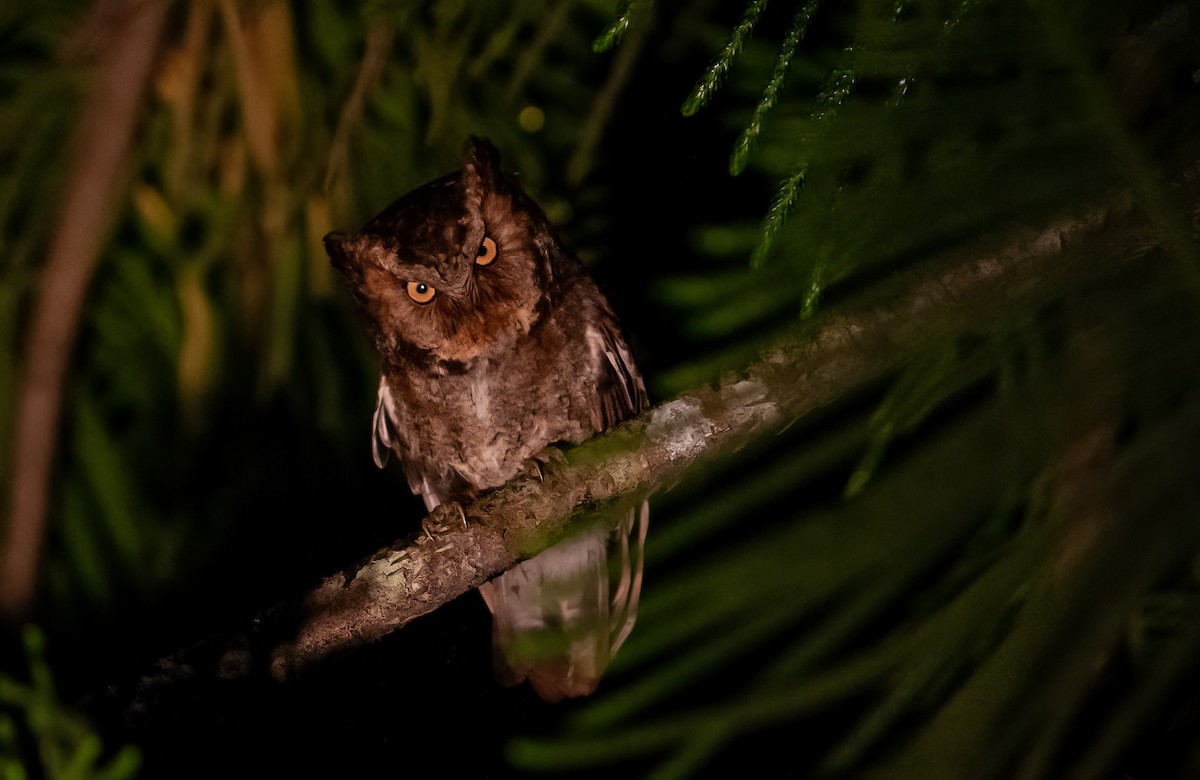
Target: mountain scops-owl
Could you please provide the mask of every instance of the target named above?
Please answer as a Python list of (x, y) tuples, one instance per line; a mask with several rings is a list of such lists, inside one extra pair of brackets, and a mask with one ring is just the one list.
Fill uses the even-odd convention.
[[(412, 490), (422, 496), (429, 510), (448, 502), (467, 502), (483, 490), (503, 485), (556, 442), (578, 443), (636, 413), (646, 405), (646, 392), (609, 303), (516, 180), (501, 171), (498, 153), (488, 140), (470, 139), (461, 170), (424, 185), (399, 199), (353, 235), (332, 233), (324, 240), (332, 261), (345, 276), (376, 344), (382, 368), (372, 438), (375, 461), (382, 468), (391, 452), (397, 456)], [(492, 613), (494, 649), (501, 680), (511, 685), (527, 678), (545, 700), (592, 693), (609, 660), (632, 628), (641, 584), (641, 550), (649, 517), (645, 503), (625, 516), (615, 529), (597, 528), (567, 539), (479, 588)]]

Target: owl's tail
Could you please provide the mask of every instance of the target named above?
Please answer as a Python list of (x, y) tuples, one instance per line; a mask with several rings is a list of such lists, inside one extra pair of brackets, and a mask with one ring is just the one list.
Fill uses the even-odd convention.
[(634, 626), (642, 581), (643, 549), (650, 515), (647, 501), (630, 510), (615, 529), (599, 528), (557, 544), (479, 588), (493, 616), (494, 655), (499, 681), (511, 686), (528, 679), (541, 698), (550, 701), (593, 693), (607, 665)]

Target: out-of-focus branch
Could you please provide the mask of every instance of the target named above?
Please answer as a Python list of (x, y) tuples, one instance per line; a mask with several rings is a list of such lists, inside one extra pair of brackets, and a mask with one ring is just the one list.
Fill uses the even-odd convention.
[(617, 53), (607, 79), (593, 102), (587, 118), (579, 134), (575, 150), (567, 164), (567, 181), (573, 186), (580, 186), (595, 165), (595, 154), (605, 129), (630, 78), (638, 59), (646, 44), (654, 24), (654, 12), (651, 3), (644, 3), (635, 12), (635, 17)]
[(1037, 231), (1026, 231), (929, 264), (875, 287), (869, 297), (827, 314), (771, 348), (741, 375), (728, 377), (717, 386), (686, 393), (570, 451), (569, 462), (552, 469), (543, 483), (523, 478), (484, 495), (465, 508), (468, 528), (442, 528), (435, 534), (402, 540), (355, 566), (331, 576), (303, 597), (264, 613), (246, 633), (214, 640), (166, 659), (139, 681), (134, 703), (140, 711), (167, 685), (210, 665), (226, 680), (267, 668), (276, 679), (285, 679), (319, 660), (379, 640), (416, 617), (432, 611), (544, 548), (572, 522), (592, 509), (631, 495), (643, 495), (675, 483), (692, 467), (730, 453), (828, 403), (848, 391), (881, 376), (934, 340), (1013, 310), (1024, 311), (1107, 272), (1146, 257), (1155, 247), (1148, 223), (1124, 200)]
[(351, 90), (342, 106), (330, 148), (322, 192), (329, 198), (344, 177), (348, 162), (351, 136), (360, 124), (369, 99), (381, 80), (391, 51), (395, 33), (394, 25), (389, 17), (371, 18), (366, 38), (366, 47)]
[(17, 401), (8, 510), (0, 556), (0, 616), (13, 620), (26, 612), (31, 604), (47, 514), (64, 383), (88, 285), (123, 186), (123, 179), (145, 88), (158, 49), (167, 4), (159, 0), (113, 0), (104, 4), (103, 39), (93, 49), (101, 53), (91, 92), (82, 113), (73, 142), (72, 162), (33, 309), (24, 355), (24, 374)]

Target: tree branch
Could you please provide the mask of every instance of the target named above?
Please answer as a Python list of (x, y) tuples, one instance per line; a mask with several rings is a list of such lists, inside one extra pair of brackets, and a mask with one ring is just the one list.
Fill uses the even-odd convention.
[(933, 341), (1009, 311), (1028, 308), (1146, 256), (1156, 247), (1150, 227), (1126, 198), (1078, 217), (1061, 220), (1040, 231), (1024, 231), (930, 263), (876, 286), (866, 298), (820, 317), (774, 346), (740, 376), (729, 376), (716, 386), (687, 393), (569, 451), (569, 462), (551, 470), (543, 482), (522, 478), (481, 496), (465, 509), (469, 526), (402, 540), (348, 570), (328, 577), (303, 597), (261, 615), (252, 630), (235, 637), (220, 639), (160, 661), (155, 672), (139, 681), (141, 697), (183, 675), (196, 675), (198, 661), (215, 663), (218, 676), (229, 680), (266, 667), (280, 681), (321, 660), (381, 639), (419, 615), (426, 614), (545, 548), (583, 515), (630, 495), (644, 495), (677, 482), (688, 469), (739, 449), (889, 371)]

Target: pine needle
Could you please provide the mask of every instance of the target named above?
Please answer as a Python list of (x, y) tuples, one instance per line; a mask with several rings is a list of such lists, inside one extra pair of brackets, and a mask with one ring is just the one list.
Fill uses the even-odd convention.
[(751, 256), (751, 268), (760, 268), (765, 264), (765, 260), (772, 248), (778, 233), (785, 224), (797, 203), (805, 180), (806, 168), (802, 167), (784, 180), (772, 202), (761, 228), (761, 237)]
[(760, 133), (763, 120), (777, 102), (797, 48), (807, 31), (809, 24), (819, 5), (819, 0), (809, 0), (797, 12), (780, 50), (772, 75), (753, 114), (749, 124), (742, 133), (735, 145), (730, 161), (730, 171), (732, 175), (738, 175), (743, 171), (750, 153)]
[(748, 5), (741, 21), (734, 30), (729, 41), (700, 79), (681, 107), (681, 111), (684, 116), (692, 116), (701, 108), (707, 105), (712, 96), (722, 84), (734, 60), (740, 53), (745, 43), (749, 38), (762, 12), (767, 4), (767, 0), (753, 0)]
[(617, 19), (594, 40), (592, 45), (593, 51), (600, 53), (605, 52), (613, 48), (622, 40), (634, 17), (640, 10), (642, 5), (649, 0), (624, 0), (620, 7)]

